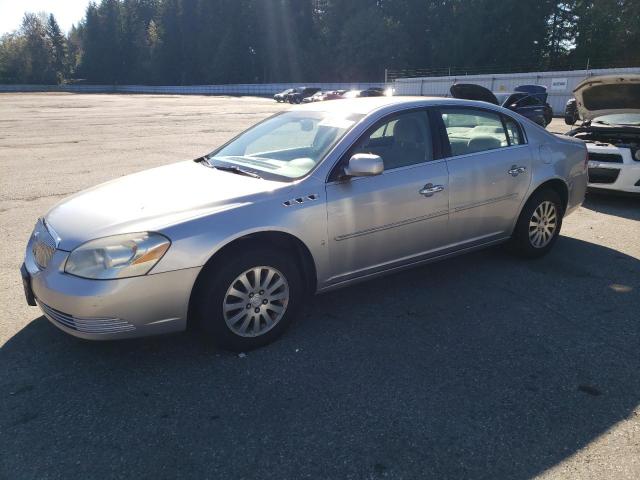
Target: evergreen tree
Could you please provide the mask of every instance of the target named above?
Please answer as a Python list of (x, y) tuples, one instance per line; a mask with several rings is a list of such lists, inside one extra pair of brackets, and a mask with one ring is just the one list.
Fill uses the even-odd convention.
[(27, 83), (40, 84), (53, 84), (57, 82), (53, 56), (53, 46), (47, 33), (46, 24), (46, 17), (39, 15), (28, 13), (24, 16), (20, 33), (24, 36), (25, 41), (23, 50), (24, 62), (23, 81)]
[(47, 20), (46, 30), (50, 41), (52, 50), (51, 57), (52, 65), (55, 70), (58, 83), (61, 83), (70, 74), (67, 47), (67, 41), (60, 28), (53, 14), (50, 14)]
[(0, 37), (0, 82), (53, 83), (75, 78), (94, 83), (212, 84), (217, 83), (334, 81), (380, 81), (386, 68), (436, 69), (445, 74), (450, 66), (455, 74), (504, 69), (515, 70), (565, 68), (623, 63), (627, 65), (640, 63), (640, 1), (634, 0), (151, 0), (96, 0), (88, 5), (84, 19), (65, 36), (53, 15), (46, 17), (27, 13), (19, 31)]
[(0, 39), (0, 83), (5, 84), (25, 83), (26, 73), (25, 50), (26, 52), (26, 41), (25, 37), (15, 32), (3, 35)]

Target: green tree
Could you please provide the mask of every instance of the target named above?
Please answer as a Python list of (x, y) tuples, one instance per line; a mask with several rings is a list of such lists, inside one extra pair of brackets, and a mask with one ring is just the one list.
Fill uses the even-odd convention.
[(25, 59), (26, 43), (25, 37), (16, 32), (3, 35), (0, 39), (0, 83), (5, 84), (9, 84), (24, 83), (26, 67)]
[(47, 20), (46, 31), (51, 43), (51, 61), (56, 74), (57, 82), (61, 84), (63, 80), (68, 77), (70, 71), (67, 48), (67, 41), (58, 24), (53, 14), (50, 14)]
[(281, 82), (382, 80), (385, 68), (436, 69), (445, 74), (450, 66), (455, 73), (495, 70), (496, 65), (515, 70), (580, 66), (640, 63), (640, 2), (636, 0), (100, 0), (87, 6), (85, 18), (65, 36), (54, 18), (27, 14), (19, 31), (0, 38), (0, 82), (51, 83), (73, 77), (96, 83), (144, 83), (189, 84), (252, 82)]
[(574, 12), (577, 18), (575, 25), (575, 49), (571, 55), (580, 63), (594, 65), (599, 67), (610, 63), (621, 62), (630, 63), (640, 61), (640, 28), (639, 23), (640, 7), (637, 0), (577, 0)]
[(53, 56), (53, 46), (47, 33), (45, 16), (27, 13), (24, 16), (20, 33), (24, 36), (25, 42), (23, 53), (24, 57), (24, 70), (22, 73), (24, 82), (36, 84), (55, 84), (57, 80)]

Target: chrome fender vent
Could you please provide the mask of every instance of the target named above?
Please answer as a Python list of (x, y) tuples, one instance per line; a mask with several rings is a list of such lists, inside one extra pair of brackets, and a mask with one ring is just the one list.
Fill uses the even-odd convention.
[(319, 196), (318, 194), (312, 194), (302, 197), (297, 197), (293, 199), (283, 202), (284, 207), (289, 207), (293, 206), (300, 205), (306, 202), (318, 200)]

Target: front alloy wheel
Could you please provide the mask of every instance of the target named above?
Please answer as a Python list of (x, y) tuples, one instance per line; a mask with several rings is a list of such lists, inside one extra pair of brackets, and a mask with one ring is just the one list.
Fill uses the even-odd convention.
[(203, 270), (194, 293), (193, 313), (195, 321), (214, 343), (225, 349), (235, 351), (248, 351), (265, 345), (272, 342), (282, 334), (295, 316), (305, 292), (305, 283), (297, 263), (290, 253), (278, 248), (267, 248), (255, 243), (244, 243), (242, 247), (209, 263)]
[(265, 334), (277, 325), (282, 319), (286, 312), (290, 294), (289, 285), (284, 275), (278, 270), (272, 267), (260, 266), (246, 271), (237, 277), (228, 288), (223, 303), (222, 308), (225, 321), (229, 329), (238, 336), (245, 337), (255, 337)]

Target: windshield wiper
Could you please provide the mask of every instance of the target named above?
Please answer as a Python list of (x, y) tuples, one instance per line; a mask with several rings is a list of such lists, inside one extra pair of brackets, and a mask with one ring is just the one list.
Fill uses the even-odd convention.
[(236, 174), (243, 175), (258, 179), (262, 178), (261, 176), (255, 173), (241, 168), (237, 166), (232, 166), (210, 165), (214, 168), (219, 170)]

